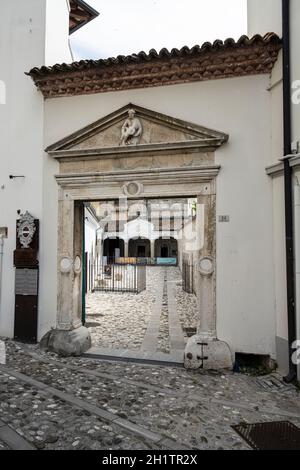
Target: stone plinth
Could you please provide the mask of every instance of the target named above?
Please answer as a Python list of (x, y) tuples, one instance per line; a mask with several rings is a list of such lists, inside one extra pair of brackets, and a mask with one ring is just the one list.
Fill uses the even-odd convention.
[[(198, 335), (195, 335), (189, 339), (185, 349), (184, 360), (184, 366), (188, 369), (197, 369), (201, 368), (203, 363), (203, 369), (207, 370), (211, 370), (232, 369), (233, 367), (232, 355), (228, 344), (219, 340)], [(206, 358), (208, 359), (201, 359)]]
[(49, 351), (54, 352), (61, 356), (67, 357), (72, 356), (80, 356), (84, 353), (91, 348), (91, 337), (88, 329), (82, 326), (76, 329), (68, 331), (54, 329), (50, 331), (44, 336), (40, 342), (40, 348), (45, 351)]

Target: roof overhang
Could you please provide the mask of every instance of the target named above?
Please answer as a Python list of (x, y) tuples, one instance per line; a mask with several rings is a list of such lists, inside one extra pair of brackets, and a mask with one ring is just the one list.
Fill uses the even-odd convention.
[(83, 0), (70, 0), (70, 10), (69, 31), (70, 35), (100, 15), (96, 10), (89, 5)]
[(238, 41), (230, 38), (224, 41), (218, 40), (212, 44), (207, 42), (202, 45), (191, 48), (173, 49), (169, 52), (166, 48), (157, 53), (154, 49), (147, 54), (142, 52), (128, 56), (96, 60), (83, 60), (69, 64), (59, 64), (49, 67), (33, 68), (28, 74), (34, 81), (36, 85), (46, 98), (53, 98), (143, 88), (186, 83), (263, 74), (270, 74), (277, 59), (281, 46), (281, 40), (275, 33), (269, 33), (263, 37), (258, 34), (250, 39), (246, 36), (242, 36)]

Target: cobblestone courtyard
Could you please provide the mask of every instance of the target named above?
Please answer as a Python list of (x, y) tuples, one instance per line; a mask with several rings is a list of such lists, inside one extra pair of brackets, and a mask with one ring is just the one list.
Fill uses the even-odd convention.
[(15, 448), (87, 450), (154, 449), (247, 449), (248, 447), (230, 427), (235, 424), (287, 420), (300, 427), (300, 402), (298, 389), (283, 384), (275, 375), (257, 378), (239, 374), (190, 371), (181, 368), (146, 366), (124, 363), (116, 363), (80, 358), (63, 359), (51, 354), (41, 353), (38, 346), (24, 346), (6, 340), (7, 364), (0, 367), (0, 449)]
[(174, 350), (183, 350), (187, 339), (184, 328), (189, 327), (196, 327), (197, 311), (196, 297), (192, 294), (185, 293), (182, 289), (182, 280), (179, 268), (175, 267), (147, 267), (147, 288), (139, 294), (128, 293), (102, 292), (88, 293), (86, 301), (86, 313), (87, 325), (90, 329), (94, 346), (112, 349), (144, 350), (156, 352), (169, 353)]

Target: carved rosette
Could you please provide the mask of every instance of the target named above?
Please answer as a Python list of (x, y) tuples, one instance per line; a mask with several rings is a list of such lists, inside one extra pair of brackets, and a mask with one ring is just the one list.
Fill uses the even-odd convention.
[(18, 222), (17, 227), (17, 235), (22, 248), (28, 249), (33, 239), (34, 235), (36, 231), (35, 220), (33, 216), (27, 211), (25, 214), (23, 214)]
[(214, 272), (215, 268), (214, 263), (214, 259), (210, 256), (206, 256), (202, 258), (201, 258), (199, 262), (198, 268), (201, 275), (205, 277), (211, 276)]
[(131, 181), (122, 186), (122, 190), (123, 194), (128, 197), (135, 197), (139, 196), (143, 193), (144, 189), (144, 186), (140, 183), (135, 181)]

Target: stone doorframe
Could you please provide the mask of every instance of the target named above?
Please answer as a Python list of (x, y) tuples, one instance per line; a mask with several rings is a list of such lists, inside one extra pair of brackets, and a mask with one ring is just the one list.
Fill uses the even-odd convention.
[(196, 281), (199, 304), (199, 314), (197, 335), (190, 340), (187, 346), (185, 357), (186, 366), (193, 369), (202, 366), (203, 344), (207, 344), (206, 349), (214, 350), (211, 355), (212, 365), (205, 365), (215, 368), (232, 366), (231, 356), (228, 346), (217, 340), (216, 331), (216, 180), (220, 167), (216, 165), (199, 168), (186, 168), (162, 169), (158, 172), (144, 171), (128, 171), (113, 173), (72, 175), (62, 174), (56, 177), (59, 187), (58, 260), (58, 300), (57, 327), (59, 339), (57, 349), (64, 354), (79, 354), (90, 347), (90, 338), (88, 332), (82, 325), (82, 254), (83, 232), (83, 202), (99, 200), (111, 200), (126, 196), (129, 200), (127, 187), (135, 184), (139, 191), (132, 198), (153, 198), (192, 197), (197, 196), (198, 202), (204, 209), (204, 244), (199, 253)]
[[(117, 179), (115, 175), (96, 175), (89, 177), (85, 175), (75, 177), (66, 175), (56, 176), (60, 188), (58, 205), (59, 209), (58, 244), (58, 303), (57, 326), (58, 330), (72, 330), (81, 326), (82, 268), (83, 202), (102, 200), (117, 200), (125, 195), (125, 187), (129, 184), (137, 184), (141, 190), (131, 199), (155, 199), (162, 196), (166, 198), (181, 197), (185, 198), (197, 196), (199, 204), (204, 207), (205, 223), (204, 245), (200, 253), (199, 272), (206, 290), (202, 294), (203, 299), (201, 309), (203, 313), (199, 319), (199, 328), (204, 332), (216, 337), (215, 266), (215, 227), (216, 215), (215, 211), (216, 203), (215, 178), (218, 172), (218, 168), (209, 170), (190, 169), (188, 170), (178, 169), (171, 171), (162, 171), (159, 178), (147, 172), (129, 172), (119, 173)], [(202, 282), (200, 288), (202, 293)], [(204, 266), (206, 262), (209, 266)]]
[[(58, 213), (58, 306), (56, 330), (47, 334), (43, 343), (50, 349), (66, 354), (79, 354), (89, 348), (91, 343), (89, 332), (81, 324), (82, 300), (82, 268), (83, 202), (102, 200), (114, 200), (124, 197), (131, 199), (149, 199), (197, 196), (204, 220), (204, 239), (194, 255), (196, 286), (199, 307), (198, 332), (188, 343), (185, 354), (185, 366), (196, 368), (203, 366), (210, 368), (230, 366), (232, 362), (228, 346), (217, 340), (216, 327), (216, 179), (221, 167), (215, 164), (215, 151), (229, 140), (227, 134), (155, 112), (129, 103), (124, 107), (48, 147), (45, 151), (60, 162), (60, 173), (56, 177), (59, 188)], [(131, 129), (138, 130), (136, 141), (125, 144), (121, 138), (130, 120)]]

